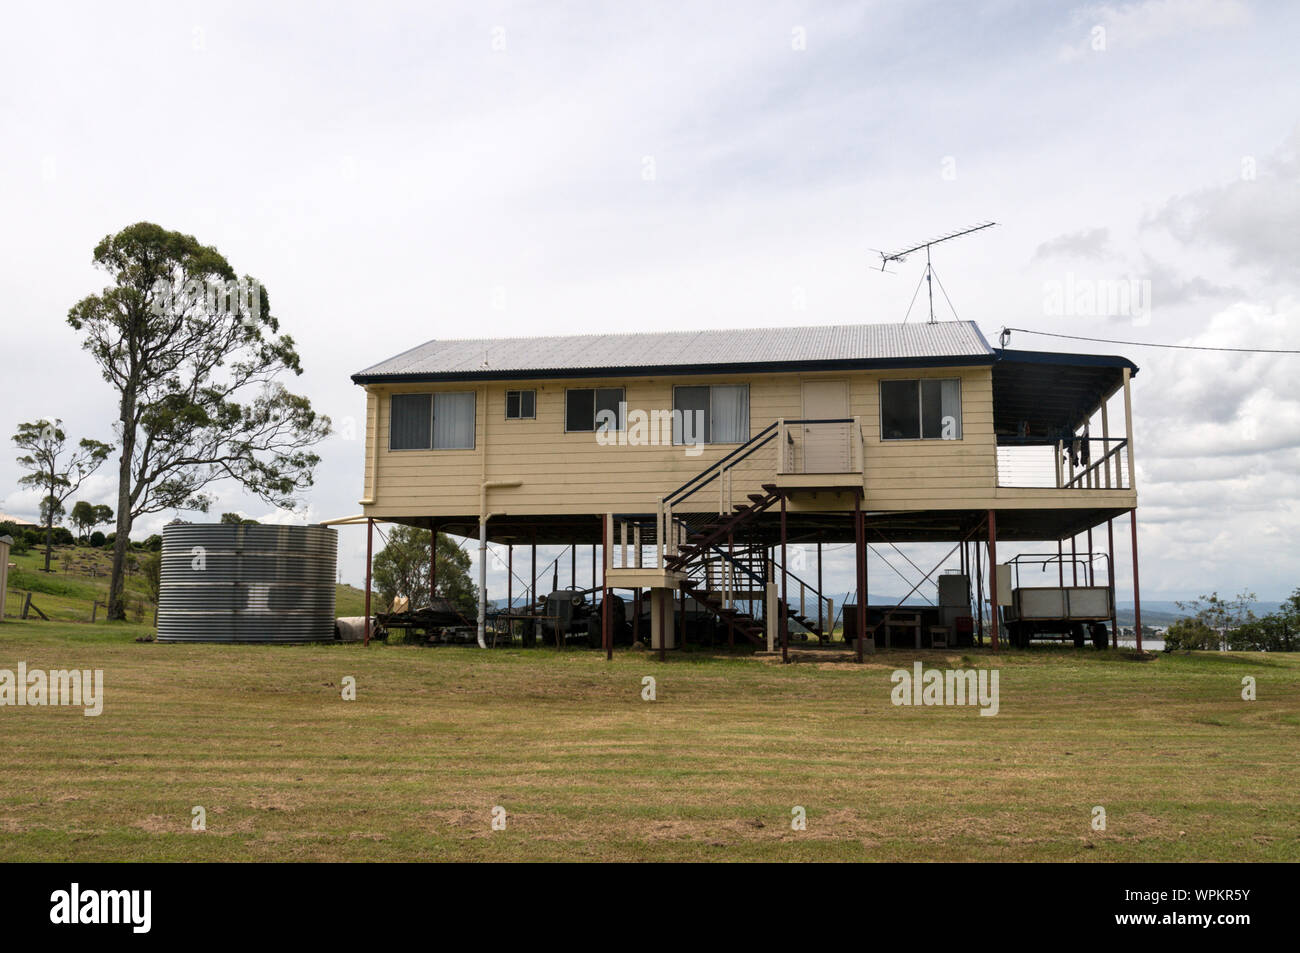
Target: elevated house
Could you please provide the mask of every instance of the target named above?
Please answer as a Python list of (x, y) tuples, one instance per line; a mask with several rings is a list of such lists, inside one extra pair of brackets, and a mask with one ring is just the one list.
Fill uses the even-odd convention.
[[(786, 640), (787, 626), (772, 623), (794, 615), (818, 635), (829, 628), (820, 590), (821, 565), (792, 567), (784, 554), (790, 544), (855, 543), (858, 594), (867, 593), (865, 547), (919, 541), (951, 544), (954, 563), (974, 585), (969, 605), (996, 648), (999, 636), (991, 576), (999, 540), (1054, 543), (1064, 582), (1066, 545), (1104, 526), (1113, 556), (1113, 520), (1136, 509), (1130, 382), (1138, 368), (1124, 357), (995, 349), (971, 321), (429, 341), (353, 375), (367, 393), (363, 520), (408, 524), (512, 546), (599, 545), (603, 554), (600, 588), (630, 591), (650, 603), (653, 646), (661, 650), (674, 646), (673, 605), (687, 594), (718, 615), (731, 637)], [(861, 653), (875, 633), (865, 612), (854, 612), (849, 632)]]

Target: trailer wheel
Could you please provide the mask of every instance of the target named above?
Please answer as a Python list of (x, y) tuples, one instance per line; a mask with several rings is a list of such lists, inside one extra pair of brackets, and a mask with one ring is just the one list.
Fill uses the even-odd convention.
[(1083, 648), (1086, 644), (1086, 635), (1084, 627), (1081, 623), (1073, 623), (1070, 628), (1070, 633), (1073, 639), (1075, 648)]
[(1095, 648), (1099, 650), (1106, 650), (1109, 646), (1109, 634), (1106, 625), (1098, 622), (1092, 624), (1091, 629), (1092, 642)]

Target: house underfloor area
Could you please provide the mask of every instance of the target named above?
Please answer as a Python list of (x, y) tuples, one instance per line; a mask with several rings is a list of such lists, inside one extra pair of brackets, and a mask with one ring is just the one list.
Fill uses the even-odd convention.
[[(471, 550), (478, 544), (481, 596), (477, 620), (455, 611), (439, 592), (436, 566), (430, 565), (428, 598), (415, 599), (402, 612), (378, 611), (373, 634), (415, 630), (431, 643), (462, 641), (484, 647), (549, 645), (603, 651), (650, 650), (666, 660), (671, 652), (695, 648), (770, 653), (784, 660), (848, 651), (858, 662), (879, 650), (1024, 647), (1030, 640), (1059, 639), (1083, 647), (1118, 647), (1114, 559), (1116, 547), (1131, 546), (1137, 647), (1142, 648), (1135, 510), (1087, 505), (981, 509), (867, 510), (859, 494), (843, 494), (844, 509), (808, 504), (809, 494), (768, 484), (728, 512), (698, 511), (561, 515), (518, 514), (423, 517), (363, 517), (373, 555), (375, 523), (403, 523), (447, 534)], [(506, 591), (486, 592), (484, 568), (490, 543), (506, 567)], [(561, 547), (560, 554), (539, 566), (538, 547)], [(1008, 543), (1024, 551), (1026, 543), (1042, 543), (1007, 560)]]

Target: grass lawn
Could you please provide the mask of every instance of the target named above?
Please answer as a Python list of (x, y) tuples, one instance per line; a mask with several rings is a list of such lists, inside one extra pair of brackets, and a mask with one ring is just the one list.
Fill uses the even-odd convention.
[[(1300, 658), (1258, 655), (1168, 655), (1141, 662), (1127, 654), (1043, 647), (1026, 652), (884, 652), (862, 667), (821, 656), (788, 667), (754, 657), (681, 656), (664, 663), (626, 650), (609, 663), (586, 649), (495, 650), (346, 645), (277, 647), (136, 644), (143, 625), (8, 622), (0, 626), (0, 668), (102, 668), (105, 712), (95, 719), (69, 708), (0, 707), (0, 856), (10, 860), (475, 860), (612, 859), (927, 860), (1300, 860)], [(998, 667), (1001, 714), (981, 718), (975, 708), (907, 708), (890, 704), (890, 672), (920, 657), (930, 666)], [(1244, 675), (1258, 679), (1258, 701), (1240, 699)], [(644, 675), (657, 678), (658, 701), (640, 699)], [(206, 808), (207, 832), (189, 829), (194, 805)], [(508, 812), (506, 830), (491, 830), (491, 811), (498, 804)], [(339, 697), (344, 676), (356, 677), (357, 701)], [(1107, 810), (1107, 830), (1090, 829), (1094, 805)], [(790, 830), (794, 806), (806, 809), (807, 830)]]

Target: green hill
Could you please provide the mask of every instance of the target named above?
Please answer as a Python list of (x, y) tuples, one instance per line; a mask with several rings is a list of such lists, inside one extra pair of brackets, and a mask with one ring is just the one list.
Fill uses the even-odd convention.
[[(90, 623), (93, 614), (101, 623), (105, 616), (103, 604), (107, 602), (112, 555), (110, 550), (79, 546), (55, 546), (51, 573), (44, 573), (44, 550), (15, 554), (11, 552), (5, 616), (13, 619), (20, 615), (28, 592), (32, 594), (32, 604), (53, 621)], [(130, 564), (126, 584), (128, 618), (133, 621), (151, 623), (153, 619), (153, 607), (145, 580), (136, 564)], [(364, 591), (355, 587), (340, 584), (336, 589), (336, 615), (341, 616), (359, 616), (363, 614)], [(137, 562), (150, 554), (133, 551), (132, 555)], [(39, 621), (39, 615), (32, 611), (28, 616)], [(102, 604), (97, 612), (93, 611), (96, 600)]]

